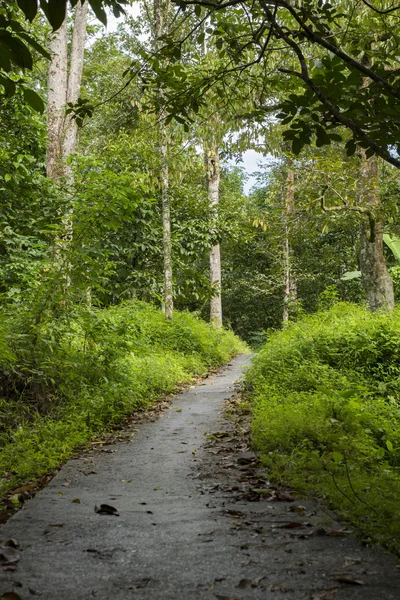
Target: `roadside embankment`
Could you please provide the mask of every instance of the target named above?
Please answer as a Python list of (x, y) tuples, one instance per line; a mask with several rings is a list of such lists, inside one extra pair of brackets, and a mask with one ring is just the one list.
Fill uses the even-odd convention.
[(226, 362), (233, 355), (245, 350), (245, 346), (231, 331), (217, 330), (191, 314), (176, 312), (173, 322), (167, 322), (159, 309), (142, 302), (129, 302), (124, 305), (102, 309), (79, 307), (57, 318), (40, 319), (33, 325), (19, 315), (9, 315), (0, 333), (0, 494), (12, 489), (18, 484), (38, 477), (60, 465), (81, 445), (86, 443), (94, 434), (114, 427), (128, 415), (154, 401), (164, 394), (172, 392), (179, 385), (189, 383), (193, 377), (206, 374), (208, 369)]
[(287, 484), (304, 493), (321, 498), (358, 526), (365, 535), (386, 544), (392, 549), (400, 549), (400, 522), (398, 508), (400, 483), (400, 312), (372, 314), (358, 306), (340, 303), (327, 311), (303, 318), (282, 331), (273, 333), (253, 362), (247, 376), (253, 408), (253, 439), (272, 480)]

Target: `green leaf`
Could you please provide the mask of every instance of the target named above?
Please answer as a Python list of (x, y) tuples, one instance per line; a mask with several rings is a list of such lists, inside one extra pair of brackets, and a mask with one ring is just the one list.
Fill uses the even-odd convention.
[(344, 456), (343, 455), (342, 453), (336, 451), (332, 453), (332, 458), (335, 463), (338, 464), (343, 461)]
[(293, 139), (292, 146), (292, 152), (297, 156), (301, 151), (305, 144), (304, 145), (304, 141), (297, 137)]
[(7, 48), (3, 46), (1, 49), (0, 54), (0, 66), (4, 71), (8, 72), (12, 69), (11, 68), (10, 54)]
[(30, 51), (21, 40), (15, 37), (10, 35), (2, 44), (3, 47), (6, 46), (10, 52), (10, 57), (11, 61), (19, 67), (23, 69), (28, 68), (26, 69), (32, 70), (33, 64), (32, 56)]
[(354, 155), (356, 151), (356, 144), (354, 139), (350, 139), (345, 145), (346, 151), (346, 155), (349, 156), (349, 157)]
[(66, 0), (48, 0), (48, 17), (49, 21), (52, 26), (54, 31), (58, 30), (66, 19)]
[(8, 98), (14, 95), (16, 90), (16, 86), (14, 81), (13, 81), (9, 78), (0, 74), (0, 83), (4, 88), (4, 94), (6, 98)]
[(36, 111), (40, 113), (44, 113), (44, 104), (42, 99), (35, 91), (30, 88), (23, 88), (23, 90), (24, 98), (29, 105)]
[(102, 24), (106, 26), (107, 24), (107, 16), (105, 10), (103, 9), (101, 0), (89, 0), (89, 3), (95, 14), (97, 18)]
[(329, 136), (330, 140), (335, 141), (342, 141), (343, 138), (342, 137), (340, 134), (338, 134), (332, 133), (334, 134), (329, 134)]
[(342, 277), (340, 279), (343, 281), (347, 281), (361, 277), (361, 271), (357, 271), (351, 271), (344, 273)]
[(21, 32), (17, 35), (22, 38), (26, 40), (30, 45), (31, 46), (44, 57), (50, 60), (51, 59), (51, 55), (31, 36), (25, 32)]
[(316, 129), (316, 147), (320, 147), (331, 144), (330, 143), (330, 139), (325, 130), (321, 126), (317, 126)]
[(36, 15), (38, 10), (38, 5), (37, 0), (17, 0), (17, 3), (19, 7), (22, 11), (27, 19), (31, 22), (32, 22)]
[(386, 442), (386, 446), (388, 450), (388, 451), (392, 453), (394, 449), (393, 445), (391, 441), (387, 440)]
[(400, 238), (395, 236), (392, 236), (388, 234), (384, 234), (383, 239), (385, 243), (391, 250), (394, 256), (399, 263), (400, 261)]

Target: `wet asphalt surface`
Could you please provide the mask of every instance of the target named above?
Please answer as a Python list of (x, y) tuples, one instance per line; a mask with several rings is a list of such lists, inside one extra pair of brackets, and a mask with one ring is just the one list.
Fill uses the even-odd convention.
[[(286, 491), (271, 489), (257, 460), (249, 448), (244, 424), (241, 437), (232, 422), (224, 418), (221, 408), (235, 406), (235, 383), (240, 377), (249, 357), (239, 356), (219, 373), (175, 396), (162, 413), (138, 420), (127, 428), (121, 441), (98, 447), (67, 463), (54, 479), (0, 529), (0, 540), (16, 539), (20, 559), (0, 569), (0, 598), (55, 600), (114, 600), (136, 598), (142, 600), (199, 599), (218, 600), (274, 599), (313, 600), (400, 600), (400, 574), (395, 558), (378, 549), (366, 548), (328, 513), (310, 502), (297, 499)], [(96, 513), (94, 507), (103, 504), (115, 507), (120, 515)]]

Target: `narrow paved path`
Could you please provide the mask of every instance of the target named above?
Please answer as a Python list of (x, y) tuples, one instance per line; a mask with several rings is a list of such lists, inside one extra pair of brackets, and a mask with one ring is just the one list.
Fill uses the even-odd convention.
[[(309, 502), (290, 502), (291, 498), (278, 493), (266, 497), (254, 495), (252, 485), (266, 485), (254, 464), (254, 457), (243, 444), (234, 439), (232, 426), (220, 415), (224, 402), (234, 394), (234, 382), (239, 379), (248, 357), (240, 355), (218, 374), (177, 396), (160, 417), (139, 425), (127, 441), (118, 442), (68, 462), (50, 484), (0, 529), (0, 539), (14, 538), (19, 542), (21, 557), (15, 570), (0, 569), (0, 595), (12, 591), (25, 600), (37, 597), (41, 600), (106, 600), (135, 598), (146, 600), (194, 599), (225, 600), (241, 599), (398, 600), (400, 596), (400, 579), (395, 559), (381, 551), (364, 548), (351, 536), (331, 535), (343, 528)], [(117, 508), (119, 516), (95, 513), (94, 505), (107, 504)]]

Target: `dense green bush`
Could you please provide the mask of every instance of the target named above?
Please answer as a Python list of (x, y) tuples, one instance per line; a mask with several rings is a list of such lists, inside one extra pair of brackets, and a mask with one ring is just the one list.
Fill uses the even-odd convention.
[(400, 523), (397, 504), (400, 488), (400, 312), (372, 314), (358, 306), (340, 303), (323, 312), (304, 317), (281, 332), (273, 333), (255, 360), (248, 374), (254, 411), (253, 436), (255, 446), (262, 452), (264, 461), (275, 479), (296, 486), (299, 490), (324, 496), (338, 509), (358, 524), (366, 532), (394, 547), (400, 547)]
[(229, 331), (219, 331), (189, 313), (176, 313), (173, 322), (167, 322), (159, 309), (142, 302), (129, 302), (124, 305), (107, 309), (79, 308), (53, 319), (39, 319), (35, 326), (28, 327), (21, 312), (8, 314), (8, 319), (2, 318), (3, 327), (0, 333), (0, 488), (10, 489), (16, 482), (41, 475), (67, 458), (78, 445), (87, 441), (94, 433), (112, 427), (133, 411), (157, 399), (161, 394), (173, 391), (178, 383), (188, 383), (194, 375), (204, 374), (209, 367), (223, 363), (236, 353), (245, 350), (244, 344)]

